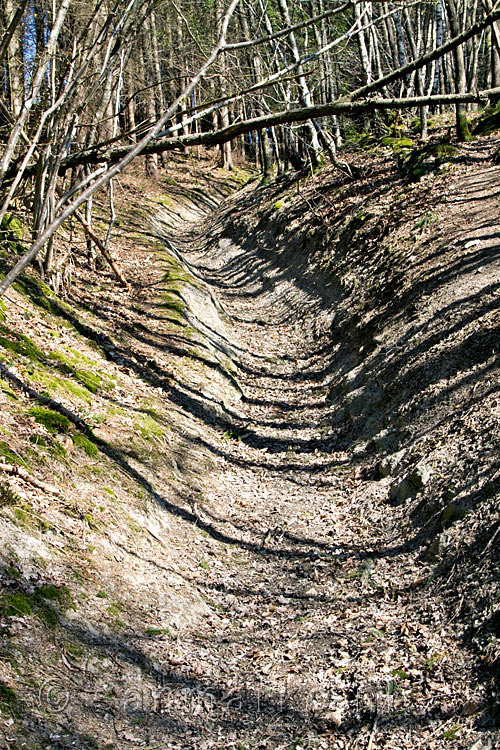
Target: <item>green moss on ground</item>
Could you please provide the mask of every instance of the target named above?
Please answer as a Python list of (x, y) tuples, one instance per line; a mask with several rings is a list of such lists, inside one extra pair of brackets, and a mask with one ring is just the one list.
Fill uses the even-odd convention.
[(3, 681), (0, 680), (0, 712), (7, 711), (10, 713), (15, 709), (17, 701), (17, 697), (15, 691)]
[(40, 605), (46, 600), (48, 600), (58, 605), (63, 611), (75, 608), (73, 599), (69, 590), (65, 585), (57, 586), (53, 584), (45, 584), (38, 588), (33, 595), (35, 602)]
[(402, 137), (384, 136), (380, 141), (381, 145), (389, 148), (396, 153), (404, 152), (405, 151), (414, 148), (414, 141), (410, 138), (406, 137)]
[(164, 429), (153, 417), (148, 414), (143, 414), (135, 420), (134, 425), (144, 439), (149, 440), (153, 437), (161, 438), (164, 434)]
[(425, 175), (429, 174), (436, 171), (446, 163), (457, 157), (460, 153), (457, 148), (448, 143), (431, 143), (411, 151), (399, 158), (399, 167), (413, 180), (418, 180)]
[(90, 457), (96, 457), (99, 453), (99, 449), (97, 445), (79, 432), (71, 436), (73, 441), (74, 445), (80, 448)]
[(4, 457), (8, 463), (22, 465), (25, 463), (20, 456), (17, 455), (9, 446), (5, 441), (0, 441), (0, 456)]
[[(0, 347), (7, 352), (25, 357), (29, 360), (28, 373), (36, 386), (43, 387), (45, 393), (50, 396), (55, 393), (63, 393), (71, 395), (90, 404), (93, 396), (101, 390), (108, 391), (113, 389), (115, 385), (114, 379), (103, 373), (96, 373), (80, 367), (81, 362), (95, 366), (92, 360), (71, 350), (69, 354), (62, 351), (45, 353), (30, 339), (26, 336), (13, 331), (4, 325), (0, 323)], [(11, 388), (2, 384), (2, 389), (13, 399), (17, 399)]]
[(175, 313), (183, 319), (185, 318), (185, 311), (186, 305), (180, 298), (179, 292), (168, 291), (162, 295), (162, 306), (171, 312)]
[(21, 617), (31, 615), (33, 611), (33, 604), (32, 597), (20, 591), (19, 593), (7, 594), (0, 597), (0, 612), (3, 617)]
[(72, 357), (61, 351), (50, 352), (49, 358), (58, 362), (63, 373), (71, 375), (89, 391), (94, 394), (101, 390), (111, 390), (115, 385), (108, 376), (82, 369), (78, 365), (78, 359), (93, 365), (97, 364), (82, 355), (76, 356), (71, 349)]
[(5, 617), (25, 617), (33, 614), (39, 617), (49, 628), (54, 629), (59, 621), (59, 613), (74, 608), (74, 603), (70, 593), (66, 586), (56, 586), (52, 584), (45, 584), (40, 587), (30, 594), (22, 591), (0, 597), (0, 616)]
[(42, 391), (43, 395), (51, 396), (60, 393), (75, 397), (89, 404), (92, 402), (92, 395), (86, 387), (66, 377), (55, 374), (42, 365), (32, 364), (28, 370), (28, 373), (33, 383)]
[(54, 434), (68, 432), (70, 428), (71, 424), (68, 418), (58, 412), (39, 406), (34, 406), (29, 409), (28, 413), (33, 416), (36, 422), (43, 425), (50, 433)]
[(12, 401), (18, 401), (19, 397), (7, 381), (0, 380), (0, 389), (5, 396)]
[(15, 353), (26, 357), (31, 361), (39, 361), (45, 359), (45, 355), (27, 336), (13, 331), (3, 324), (0, 327), (0, 346), (8, 352)]
[(476, 121), (471, 132), (475, 135), (489, 135), (494, 132), (500, 130), (500, 99), (497, 103), (484, 109)]
[(7, 483), (2, 481), (0, 484), (0, 507), (7, 505), (15, 505), (21, 502), (20, 498), (10, 487)]

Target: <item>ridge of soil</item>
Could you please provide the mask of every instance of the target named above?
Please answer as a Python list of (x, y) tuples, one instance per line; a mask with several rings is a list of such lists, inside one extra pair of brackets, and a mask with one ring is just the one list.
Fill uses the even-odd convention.
[[(494, 140), (465, 145), (452, 172), (409, 185), (394, 169), (388, 153), (363, 159), (362, 175), (354, 185), (333, 170), (259, 187), (251, 184), (229, 199), (230, 178), (201, 169), (175, 173), (176, 185), (163, 186), (145, 200), (139, 184), (128, 178), (120, 260), (134, 284), (132, 293), (118, 292), (81, 269), (66, 304), (55, 301), (44, 323), (29, 287), (10, 292), (5, 324), (22, 330), (43, 350), (78, 348), (91, 372), (113, 380), (110, 390), (98, 389), (88, 400), (56, 394), (93, 429), (86, 436), (100, 451), (89, 461), (75, 451), (67, 432), (52, 436), (34, 420), (22, 398), (5, 395), (2, 423), (9, 449), (27, 462), (28, 433), (36, 429), (49, 455), (44, 463), (30, 455), (30, 467), (65, 490), (58, 501), (14, 478), (8, 483), (24, 501), (2, 506), (2, 643), (0, 681), (6, 747), (300, 748), (492, 748), (496, 746), (498, 641), (498, 239), (497, 228), (499, 169), (488, 162)], [(32, 385), (45, 384), (54, 364), (10, 351), (4, 362)], [(75, 609), (54, 605), (58, 623), (50, 630), (37, 592), (49, 583), (69, 589)], [(6, 610), (6, 596), (34, 597), (31, 612)], [(32, 526), (17, 510), (43, 519), (48, 527)], [(69, 452), (54, 460), (56, 441)]]

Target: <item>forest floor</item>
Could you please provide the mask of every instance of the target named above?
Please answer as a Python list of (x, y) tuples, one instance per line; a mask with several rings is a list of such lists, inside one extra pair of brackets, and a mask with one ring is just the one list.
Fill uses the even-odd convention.
[[(495, 674), (498, 667), (498, 450), (500, 414), (498, 379), (500, 169), (490, 162), (494, 139), (466, 144), (451, 171), (412, 184), (396, 172), (387, 153), (352, 157), (365, 165), (356, 184), (334, 171), (259, 187), (251, 182), (234, 196), (232, 178), (204, 167), (177, 169), (156, 189), (125, 177), (119, 257), (133, 291), (120, 291), (82, 266), (64, 304), (54, 301), (48, 317), (41, 318), (34, 296), (19, 288), (6, 299), (6, 320), (44, 352), (76, 348), (93, 374), (112, 385), (94, 390), (89, 401), (48, 391), (85, 420), (92, 449), (80, 455), (72, 432), (46, 430), (24, 403), (6, 399), (1, 421), (10, 452), (23, 457), (36, 427), (41, 446), (60, 444), (66, 454), (50, 453), (35, 475), (64, 489), (64, 499), (51, 500), (16, 476), (9, 481), (17, 501), (2, 505), (2, 649), (0, 657), (3, 747), (219, 748), (411, 750), (437, 748), (492, 749), (500, 742)], [(33, 386), (47, 385), (46, 360), (16, 360), (18, 349), (2, 361)], [(48, 582), (72, 596), (72, 604), (57, 602), (57, 625), (47, 619)], [(20, 511), (46, 523), (30, 525)], [(3, 329), (3, 343), (18, 340)]]

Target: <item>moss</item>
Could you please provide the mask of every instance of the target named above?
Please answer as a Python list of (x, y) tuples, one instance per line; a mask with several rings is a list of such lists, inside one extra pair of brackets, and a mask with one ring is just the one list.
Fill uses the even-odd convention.
[(439, 218), (438, 214), (432, 210), (424, 216), (415, 223), (413, 227), (414, 230), (419, 229), (423, 229), (437, 222)]
[[(91, 400), (91, 395), (103, 390), (111, 390), (114, 386), (112, 380), (99, 374), (78, 367), (74, 359), (61, 352), (52, 352), (47, 355), (32, 341), (26, 336), (13, 332), (4, 325), (0, 325), (0, 346), (8, 352), (15, 353), (28, 358), (31, 364), (30, 375), (35, 383), (45, 387), (49, 393), (61, 390), (84, 400), (89, 404)], [(53, 364), (65, 375), (70, 377), (62, 377), (48, 371), (47, 364)], [(89, 364), (93, 361), (85, 357)]]
[(97, 445), (86, 437), (79, 433), (72, 435), (73, 443), (78, 447), (83, 449), (86, 454), (90, 457), (95, 457), (99, 454), (99, 450)]
[(22, 222), (11, 214), (6, 213), (1, 223), (0, 227), (3, 232), (6, 232), (13, 236), (17, 239), (21, 240), (23, 237), (23, 226)]
[(67, 456), (67, 451), (64, 445), (62, 445), (59, 441), (55, 440), (50, 443), (49, 448), (50, 452), (54, 457), (59, 458), (63, 458)]
[(153, 437), (161, 438), (164, 434), (164, 429), (156, 420), (147, 414), (139, 416), (141, 417), (135, 421), (134, 425), (139, 431), (143, 439), (149, 440)]
[(13, 389), (7, 382), (0, 380), (0, 389), (9, 400), (14, 401), (18, 401), (19, 397)]
[[(70, 308), (58, 299), (49, 286), (45, 284), (39, 279), (33, 276), (26, 275), (19, 279), (11, 286), (17, 291), (26, 296), (36, 305), (58, 318)], [(60, 325), (66, 325), (66, 321), (62, 321)]]
[(470, 130), (466, 114), (463, 112), (457, 112), (456, 121), (456, 127), (457, 137), (460, 142), (467, 142), (473, 139)]
[(171, 288), (169, 291), (165, 292), (162, 296), (162, 302), (161, 306), (171, 311), (176, 312), (184, 318), (184, 314), (186, 305), (181, 298), (180, 294), (180, 290), (175, 290)]
[(0, 482), (0, 507), (7, 505), (15, 505), (21, 502), (20, 498), (10, 487), (6, 482)]
[(160, 628), (148, 627), (145, 632), (147, 636), (152, 638), (165, 635), (169, 637), (173, 637), (171, 631), (167, 628)]
[(5, 617), (21, 617), (35, 614), (52, 629), (58, 624), (58, 613), (53, 604), (63, 611), (74, 607), (73, 601), (68, 589), (64, 586), (59, 587), (51, 584), (40, 586), (32, 595), (22, 592), (5, 595), (0, 598), (0, 613)]
[(252, 173), (242, 170), (233, 170), (230, 176), (231, 181), (236, 183), (238, 187), (239, 186), (244, 186), (252, 177)]
[(60, 378), (58, 382), (61, 389), (86, 402), (91, 403), (92, 399), (89, 394), (88, 390), (86, 387), (73, 382), (71, 380)]
[(71, 424), (68, 418), (61, 414), (50, 409), (38, 406), (35, 406), (29, 409), (28, 413), (33, 416), (36, 422), (43, 425), (50, 433), (54, 434), (68, 432)]
[(110, 390), (113, 386), (109, 383), (105, 383), (103, 379), (100, 375), (90, 372), (82, 370), (76, 370), (72, 373), (74, 378), (78, 381), (90, 391), (95, 394), (100, 390)]
[(74, 360), (80, 359), (90, 364), (95, 364), (88, 358), (83, 355), (77, 356), (74, 355), (74, 350), (70, 350), (72, 353), (72, 357), (61, 351), (51, 352), (49, 358), (61, 364), (61, 369), (65, 374), (70, 375), (91, 392), (95, 394), (100, 390), (109, 390), (113, 387), (112, 383), (108, 382), (99, 374), (82, 369), (77, 366), (78, 362)]
[(115, 602), (111, 604), (110, 604), (107, 608), (108, 613), (113, 616), (117, 616), (123, 612), (124, 608), (122, 603), (120, 602)]
[(161, 205), (167, 206), (171, 206), (175, 205), (173, 200), (168, 196), (164, 195), (166, 196), (160, 196), (157, 200), (157, 202)]
[(26, 503), (14, 508), (13, 512), (19, 526), (31, 531), (35, 526), (42, 531), (45, 532), (53, 529), (52, 524), (42, 517), (33, 512), (33, 509)]
[(58, 586), (51, 584), (45, 584), (38, 588), (33, 595), (35, 601), (40, 607), (47, 600), (55, 603), (64, 611), (75, 608), (72, 596), (68, 588), (64, 585)]
[(90, 529), (97, 530), (101, 529), (99, 524), (94, 518), (92, 514), (87, 512), (83, 514), (84, 519), (87, 523)]
[(8, 463), (13, 464), (21, 465), (25, 465), (25, 462), (15, 452), (11, 450), (7, 443), (4, 441), (0, 441), (0, 456), (4, 457)]
[(68, 350), (73, 356), (76, 360), (88, 365), (93, 366), (98, 366), (98, 362), (94, 360), (75, 349), (70, 347)]
[(448, 143), (432, 143), (416, 149), (399, 158), (399, 167), (414, 180), (418, 180), (425, 175), (436, 171), (445, 163), (459, 155), (459, 150)]
[(166, 270), (162, 280), (167, 283), (170, 290), (179, 291), (182, 289), (182, 285), (189, 285), (195, 288), (199, 286), (196, 282), (193, 277), (189, 276), (185, 271), (179, 268), (174, 268)]
[(39, 361), (44, 359), (44, 353), (25, 335), (14, 332), (4, 325), (0, 325), (0, 345), (7, 351), (19, 354), (26, 357), (32, 361)]
[(119, 602), (116, 602), (109, 605), (106, 609), (109, 615), (114, 621), (115, 625), (119, 627), (125, 627), (125, 623), (123, 621), (120, 616), (124, 609), (123, 605)]
[(28, 439), (32, 444), (37, 446), (40, 448), (44, 448), (47, 444), (47, 440), (46, 442), (45, 438), (40, 435), (30, 435)]
[(65, 646), (66, 649), (69, 653), (78, 658), (83, 658), (85, 654), (85, 650), (82, 646), (75, 644), (70, 644), (66, 643)]
[(0, 705), (12, 707), (16, 703), (17, 699), (15, 691), (4, 682), (0, 679)]
[(472, 133), (475, 135), (488, 135), (496, 131), (500, 130), (500, 100), (495, 104), (488, 107), (483, 111), (473, 126)]
[(169, 280), (172, 276), (177, 275), (179, 276), (181, 281), (185, 279), (189, 281), (191, 279), (191, 275), (187, 271), (186, 267), (177, 259), (170, 255), (162, 254), (162, 258), (167, 267), (164, 278), (164, 280)]
[(33, 604), (32, 597), (20, 591), (19, 593), (9, 594), (0, 597), (0, 612), (3, 617), (21, 617), (31, 615), (33, 611)]
[(400, 137), (384, 136), (380, 141), (381, 145), (389, 148), (396, 153), (402, 152), (403, 151), (414, 148), (414, 142), (412, 139), (405, 137)]
[(21, 579), (21, 574), (19, 570), (12, 564), (8, 564), (10, 565), (7, 568), (7, 574), (13, 578), (17, 579)]

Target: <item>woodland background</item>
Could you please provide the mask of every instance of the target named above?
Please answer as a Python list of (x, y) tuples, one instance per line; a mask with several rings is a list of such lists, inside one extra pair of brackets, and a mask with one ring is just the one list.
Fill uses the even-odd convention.
[[(14, 218), (30, 229), (32, 248), (0, 285), (0, 295), (43, 247), (40, 265), (48, 280), (61, 263), (54, 253), (54, 233), (74, 212), (89, 236), (88, 249), (91, 263), (95, 245), (108, 257), (114, 219), (113, 179), (138, 153), (146, 154), (145, 172), (153, 178), (171, 150), (219, 145), (221, 164), (230, 170), (235, 162), (254, 161), (264, 174), (314, 168), (328, 159), (339, 164), (337, 154), (343, 143), (370, 131), (399, 135), (400, 114), (393, 114), (403, 109), (422, 138), (427, 136), (429, 113), (455, 105), (457, 137), (463, 141), (470, 137), (465, 111), (500, 94), (500, 38), (497, 23), (500, 12), (492, 0), (441, 0), (402, 3), (324, 0), (233, 0), (228, 6), (219, 0), (137, 0), (106, 2), (87, 0), (2, 0), (0, 132), (3, 153), (0, 162), (0, 221), (5, 232)], [(94, 192), (106, 186), (111, 218), (106, 237), (99, 239), (92, 232)], [(63, 257), (71, 257), (71, 242)]]

